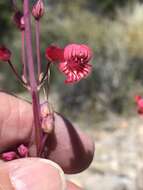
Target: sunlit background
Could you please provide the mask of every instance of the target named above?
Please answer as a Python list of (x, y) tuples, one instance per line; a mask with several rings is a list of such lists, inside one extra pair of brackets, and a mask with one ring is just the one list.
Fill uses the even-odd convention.
[[(52, 69), (51, 78), (51, 87), (50, 98), (54, 108), (62, 113), (70, 119), (75, 125), (80, 127), (88, 133), (95, 139), (96, 147), (96, 151), (94, 160), (90, 168), (86, 171), (76, 176), (69, 176), (73, 181), (82, 186), (87, 190), (143, 190), (143, 124), (143, 118), (137, 115), (134, 96), (143, 94), (143, 4), (137, 0), (45, 0), (46, 10), (41, 22), (41, 46), (43, 71), (47, 62), (44, 56), (46, 46), (52, 44), (56, 44), (63, 47), (69, 43), (83, 43), (87, 44), (92, 48), (94, 55), (92, 62), (93, 66), (93, 72), (88, 78), (75, 85), (68, 85), (64, 84), (64, 78), (58, 71), (56, 67)], [(12, 19), (13, 11), (10, 0), (0, 0), (0, 44), (4, 44), (12, 50), (12, 61), (21, 73), (20, 52), (20, 33), (13, 23)], [(28, 98), (24, 88), (18, 82), (7, 64), (1, 62), (0, 67), (0, 89)]]

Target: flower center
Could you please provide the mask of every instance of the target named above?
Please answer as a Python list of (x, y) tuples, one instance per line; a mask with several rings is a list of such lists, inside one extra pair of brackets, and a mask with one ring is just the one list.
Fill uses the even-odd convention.
[(80, 69), (83, 65), (84, 67), (84, 64), (88, 63), (87, 62), (86, 58), (83, 56), (79, 55), (79, 56), (72, 57), (69, 61), (70, 67), (73, 67), (71, 68), (78, 70), (76, 69)]

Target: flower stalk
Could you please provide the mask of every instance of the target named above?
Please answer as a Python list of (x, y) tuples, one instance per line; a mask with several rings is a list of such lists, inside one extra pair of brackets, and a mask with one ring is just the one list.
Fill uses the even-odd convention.
[(42, 137), (42, 133), (40, 117), (40, 108), (39, 97), (37, 87), (37, 83), (35, 74), (34, 63), (32, 47), (32, 39), (31, 26), (30, 9), (29, 4), (29, 0), (24, 0), (23, 9), (24, 7), (24, 12), (25, 30), (25, 38), (26, 46), (27, 64), (29, 76), (30, 87), (31, 87), (30, 91), (32, 98), (33, 115), (34, 119), (35, 133), (35, 140), (37, 152), (37, 156), (40, 156), (41, 143)]
[[(30, 0), (23, 0), (23, 11), (18, 9), (15, 0), (13, 0), (14, 12), (13, 20), (18, 29), (21, 31), (21, 51), (22, 73), (22, 77), (18, 72), (14, 65), (12, 63), (12, 58), (10, 50), (4, 46), (0, 46), (0, 61), (8, 63), (16, 77), (21, 83), (30, 93), (32, 98), (33, 118), (33, 124), (34, 128), (35, 138), (34, 142), (36, 146), (36, 156), (41, 157), (45, 157), (47, 154), (47, 148), (45, 145), (47, 141), (49, 134), (53, 133), (55, 123), (54, 116), (54, 110), (50, 110), (50, 106), (48, 101), (48, 97), (50, 85), (50, 66), (54, 65), (58, 67), (59, 71), (64, 74), (66, 78), (65, 81), (66, 84), (73, 84), (78, 82), (82, 79), (86, 78), (90, 73), (92, 69), (92, 65), (90, 63), (92, 56), (92, 52), (90, 48), (86, 45), (82, 44), (70, 44), (62, 48), (56, 45), (52, 45), (46, 48), (45, 56), (47, 60), (45, 71), (42, 68), (41, 54), (40, 47), (40, 20), (44, 13), (44, 4), (43, 0), (36, 0), (36, 1), (31, 11), (30, 10)], [(12, 151), (2, 155), (2, 158), (6, 161), (22, 157), (26, 157), (30, 155), (29, 154), (28, 145), (19, 144), (16, 152)], [(34, 62), (32, 42), (32, 35), (31, 14), (35, 19), (35, 33), (36, 47), (34, 53), (36, 52), (36, 63)], [(40, 104), (40, 99), (39, 92), (42, 87), (45, 97), (46, 104)], [(142, 101), (138, 99), (138, 106), (140, 113), (142, 110)]]
[(36, 51), (37, 59), (38, 73), (38, 79), (41, 73), (41, 61), (40, 46), (40, 26), (39, 19), (36, 19), (35, 21), (36, 35)]
[(18, 73), (16, 69), (13, 65), (9, 59), (8, 63), (13, 72), (18, 80), (25, 86), (28, 84), (24, 82), (21, 77)]
[(23, 29), (21, 32), (21, 58), (22, 60), (23, 72), (22, 74), (26, 80), (27, 78), (27, 68), (25, 56), (25, 32)]

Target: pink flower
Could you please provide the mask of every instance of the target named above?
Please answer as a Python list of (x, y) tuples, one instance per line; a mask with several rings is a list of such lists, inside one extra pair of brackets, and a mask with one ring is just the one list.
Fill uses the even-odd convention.
[(89, 63), (89, 62), (91, 59), (92, 55), (91, 51), (89, 47), (85, 45), (72, 44), (67, 46), (66, 46), (64, 50), (64, 62), (61, 62), (59, 66), (60, 71), (64, 73), (66, 75), (66, 79), (65, 82), (68, 83), (74, 83), (79, 81), (83, 78), (88, 76), (91, 71), (92, 66)]
[(143, 98), (141, 96), (137, 96), (136, 95), (135, 100), (137, 104), (137, 110), (139, 114), (143, 115)]
[(17, 11), (14, 15), (13, 19), (15, 24), (16, 24), (17, 28), (21, 30), (24, 30), (25, 28), (24, 18), (23, 14), (19, 11)]
[(0, 49), (0, 61), (9, 61), (11, 57), (11, 53), (10, 50), (3, 46), (1, 46)]
[(44, 4), (42, 0), (38, 0), (33, 7), (32, 12), (32, 16), (33, 14), (34, 18), (38, 20), (39, 19), (43, 16), (44, 12)]
[(54, 49), (53, 46), (47, 48), (46, 53), (46, 57), (50, 59), (50, 60), (57, 61), (57, 60), (60, 61), (59, 68), (59, 70), (65, 74), (66, 76), (65, 84), (66, 83), (74, 83), (79, 81), (83, 78), (87, 77), (90, 74), (92, 67), (91, 63), (90, 65), (89, 63), (91, 59), (92, 55), (91, 49), (87, 46), (82, 44), (81, 45), (77, 44), (70, 44), (64, 48), (64, 50), (55, 46), (54, 45)]

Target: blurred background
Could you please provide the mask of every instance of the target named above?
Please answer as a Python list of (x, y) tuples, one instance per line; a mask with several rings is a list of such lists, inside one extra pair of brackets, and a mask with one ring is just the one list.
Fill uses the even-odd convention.
[[(41, 42), (43, 61), (43, 68), (45, 68), (46, 62), (44, 55), (45, 49), (49, 44), (56, 44), (63, 47), (69, 43), (83, 43), (87, 44), (93, 49), (94, 57), (92, 61), (93, 69), (91, 76), (75, 85), (65, 85), (63, 76), (53, 67), (52, 72), (50, 98), (55, 109), (59, 111), (69, 118), (75, 125), (80, 127), (95, 139), (96, 145), (96, 151), (94, 161), (88, 170), (76, 176), (67, 176), (72, 180), (85, 188), (85, 190), (143, 190), (143, 151), (142, 147), (143, 143), (143, 118), (137, 115), (136, 110), (136, 106), (134, 100), (134, 95), (143, 95), (143, 4), (141, 0), (52, 0), (45, 0), (46, 10), (41, 22)], [(20, 32), (17, 30), (12, 21), (13, 10), (11, 6), (10, 0), (0, 0), (0, 44), (4, 44), (11, 49), (13, 62), (21, 73), (20, 54)], [(12, 74), (7, 64), (0, 64), (0, 89), (16, 94), (22, 97), (28, 98), (28, 96)], [(31, 3), (35, 2), (31, 0)]]

